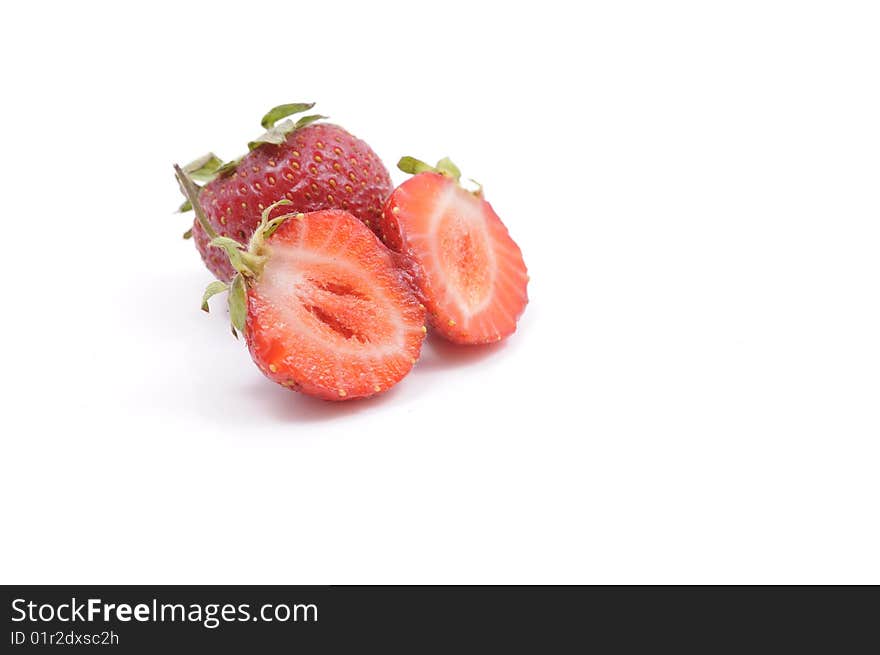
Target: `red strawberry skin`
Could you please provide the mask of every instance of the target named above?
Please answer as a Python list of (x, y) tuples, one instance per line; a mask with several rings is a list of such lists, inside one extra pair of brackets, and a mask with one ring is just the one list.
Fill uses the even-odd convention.
[[(340, 127), (332, 124), (314, 123), (291, 132), (282, 145), (262, 144), (243, 158), (234, 171), (209, 182), (200, 193), (199, 199), (209, 222), (218, 234), (246, 243), (260, 222), (261, 212), (274, 202), (286, 198), (293, 203), (292, 209), (301, 213), (336, 208), (348, 211), (377, 233), (383, 206), (392, 189), (389, 173), (379, 158), (369, 146)], [(194, 241), (206, 265), (217, 278), (228, 282), (235, 274), (224, 252), (210, 246), (210, 239), (196, 220), (193, 226)]]
[(268, 259), (258, 279), (248, 284), (245, 337), (253, 360), (265, 375), (281, 385), (323, 399), (336, 401), (367, 397), (386, 391), (406, 375), (418, 359), (425, 332), (425, 307), (415, 298), (404, 271), (397, 267), (398, 260), (361, 221), (342, 210), (325, 210), (287, 219), (267, 240)]
[(432, 327), (446, 339), (458, 344), (482, 344), (500, 341), (513, 333), (528, 301), (527, 291), (528, 275), (521, 251), (490, 204), (481, 197), (464, 189), (452, 178), (433, 172), (422, 172), (407, 180), (392, 193), (384, 209), (381, 228), (383, 240), (389, 247), (416, 262), (414, 278), (422, 301), (427, 307)]

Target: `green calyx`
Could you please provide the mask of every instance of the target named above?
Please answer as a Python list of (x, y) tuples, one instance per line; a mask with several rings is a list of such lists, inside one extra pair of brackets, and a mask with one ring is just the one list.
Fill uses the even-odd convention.
[(261, 126), (265, 129), (270, 129), (280, 120), (289, 116), (307, 111), (313, 107), (315, 103), (290, 103), (277, 106), (271, 109), (265, 114), (261, 120)]
[(253, 150), (265, 143), (277, 145), (284, 143), (290, 133), (316, 121), (327, 117), (320, 115), (309, 115), (301, 117), (296, 121), (290, 120), (285, 120), (280, 123), (278, 121), (292, 115), (304, 112), (312, 108), (315, 103), (291, 103), (277, 106), (265, 114), (261, 121), (261, 126), (267, 129), (265, 133), (248, 144), (249, 150)]
[(229, 285), (219, 281), (210, 283), (204, 293), (201, 306), (204, 311), (209, 311), (208, 301), (215, 295), (228, 290), (228, 305), (232, 326), (233, 335), (237, 337), (244, 329), (247, 310), (247, 300), (246, 291), (247, 285), (260, 277), (268, 257), (266, 242), (284, 221), (292, 217), (300, 218), (302, 214), (295, 212), (284, 214), (270, 219), (270, 215), (276, 207), (292, 204), (290, 200), (283, 199), (271, 205), (262, 212), (261, 221), (247, 245), (241, 243), (229, 237), (218, 235), (208, 221), (198, 199), (199, 189), (184, 170), (176, 164), (174, 170), (182, 191), (194, 210), (199, 223), (211, 239), (210, 244), (225, 251), (230, 262), (236, 273)]
[[(404, 156), (399, 160), (397, 165), (400, 170), (411, 175), (416, 175), (420, 173), (429, 172), (439, 174), (449, 178), (460, 184), (461, 182), (461, 170), (447, 157), (440, 159), (434, 167), (421, 160), (408, 156)], [(482, 185), (471, 179), (468, 180), (478, 187), (476, 190), (468, 190), (480, 198), (483, 194)]]
[(223, 166), (223, 162), (218, 156), (213, 153), (209, 153), (185, 165), (183, 169), (193, 181), (205, 183), (213, 179), (219, 169)]
[(209, 312), (209, 306), (208, 302), (213, 296), (228, 290), (230, 286), (226, 283), (218, 280), (211, 283), (207, 286), (202, 299), (201, 309), (206, 312)]
[[(272, 108), (261, 118), (261, 126), (267, 131), (248, 143), (249, 152), (266, 143), (278, 145), (284, 143), (289, 134), (316, 121), (327, 118), (328, 117), (316, 114), (303, 116), (296, 120), (282, 120), (290, 116), (308, 111), (316, 103), (288, 103)], [(213, 153), (209, 153), (182, 167), (192, 180), (203, 185), (234, 172), (243, 157), (239, 157), (225, 162)], [(178, 209), (179, 214), (193, 210), (192, 202), (187, 199)], [(186, 240), (192, 236), (189, 230), (184, 236)]]

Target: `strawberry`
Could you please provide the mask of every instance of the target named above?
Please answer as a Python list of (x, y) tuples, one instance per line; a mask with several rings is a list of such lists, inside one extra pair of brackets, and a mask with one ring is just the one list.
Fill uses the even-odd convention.
[(405, 156), (398, 164), (400, 170), (415, 175), (393, 191), (384, 208), (381, 227), (383, 240), (390, 248), (411, 258), (417, 263), (416, 284), (429, 312), (432, 325), (437, 332), (452, 342), (463, 344), (481, 344), (499, 341), (515, 331), (517, 321), (527, 305), (527, 270), (520, 250), (491, 206), (483, 197), (482, 188), (475, 192), (466, 190), (459, 185), (460, 171), (449, 159), (442, 159), (435, 167)]
[[(310, 212), (322, 209), (337, 208), (346, 210), (377, 232), (382, 207), (392, 188), (388, 172), (379, 158), (367, 144), (336, 125), (314, 122), (324, 117), (315, 115), (302, 117), (297, 121), (285, 120), (276, 125), (277, 120), (312, 108), (313, 102), (277, 106), (264, 116), (262, 123), (267, 132), (249, 144), (250, 152), (242, 158), (225, 164), (211, 153), (184, 168), (197, 181), (207, 182), (200, 192), (199, 199), (209, 223), (218, 235), (246, 242), (260, 223), (261, 211), (281, 199), (287, 199), (298, 212)], [(196, 219), (191, 233), (204, 262), (216, 277), (228, 283), (235, 272), (222, 250), (210, 247), (211, 239)], [(188, 200), (180, 209), (186, 211), (191, 205)]]
[(232, 238), (217, 235), (201, 209), (195, 185), (180, 168), (175, 166), (178, 179), (214, 249), (224, 252), (236, 273), (229, 284), (217, 280), (207, 287), (202, 306), (207, 311), (209, 297), (228, 289), (233, 333), (243, 332), (253, 360), (267, 377), (286, 387), (328, 400), (346, 400), (371, 396), (385, 391), (404, 378), (418, 358), (425, 331), (425, 310), (415, 297), (398, 265), (399, 257), (387, 249), (365, 225), (345, 210), (324, 210), (276, 215), (280, 206), (293, 204), (286, 198), (266, 207), (247, 247)]

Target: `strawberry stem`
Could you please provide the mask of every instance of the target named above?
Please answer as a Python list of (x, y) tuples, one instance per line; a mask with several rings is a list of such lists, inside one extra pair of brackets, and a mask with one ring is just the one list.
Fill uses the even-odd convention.
[(208, 221), (206, 216), (198, 200), (199, 190), (186, 173), (181, 169), (179, 165), (174, 165), (175, 174), (182, 191), (193, 208), (195, 212), (197, 219), (207, 234), (213, 240), (219, 236)]
[(174, 170), (181, 189), (194, 210), (198, 221), (210, 238), (212, 246), (224, 249), (236, 273), (229, 286), (219, 280), (209, 284), (203, 296), (201, 306), (204, 311), (209, 311), (208, 302), (211, 297), (224, 291), (228, 291), (227, 301), (232, 325), (232, 332), (235, 337), (246, 329), (247, 301), (246, 288), (249, 280), (260, 276), (268, 256), (265, 252), (265, 242), (286, 219), (293, 217), (302, 217), (301, 213), (289, 213), (269, 219), (271, 213), (276, 207), (292, 204), (290, 200), (284, 199), (272, 204), (262, 212), (261, 222), (251, 238), (248, 247), (229, 237), (219, 236), (210, 224), (198, 200), (199, 190), (185, 171), (175, 164)]

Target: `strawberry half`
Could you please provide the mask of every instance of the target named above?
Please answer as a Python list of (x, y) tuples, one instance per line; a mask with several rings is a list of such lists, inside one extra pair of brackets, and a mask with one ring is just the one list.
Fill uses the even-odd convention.
[[(209, 297), (228, 289), (233, 332), (243, 331), (253, 360), (265, 375), (283, 386), (328, 400), (345, 400), (371, 396), (387, 390), (408, 374), (418, 357), (425, 332), (425, 310), (413, 294), (406, 276), (398, 267), (399, 256), (389, 251), (361, 221), (342, 209), (271, 216), (279, 206), (292, 204), (285, 199), (267, 207), (247, 247), (227, 237), (212, 235), (212, 246), (223, 250), (237, 273), (229, 284), (218, 281), (208, 286), (202, 305), (206, 311)], [(209, 235), (211, 231), (198, 202), (194, 185), (177, 166), (178, 179), (187, 196), (193, 199), (197, 217)]]
[[(266, 132), (249, 144), (250, 152), (242, 158), (224, 164), (216, 155), (209, 154), (183, 168), (196, 181), (205, 183), (198, 197), (209, 223), (217, 234), (246, 243), (260, 223), (261, 214), (265, 208), (281, 199), (290, 200), (295, 211), (306, 212), (335, 208), (347, 210), (377, 232), (382, 208), (392, 188), (388, 171), (369, 145), (336, 125), (316, 122), (324, 116), (306, 115), (295, 122), (285, 117), (311, 109), (314, 103), (292, 103), (273, 108), (260, 121)], [(223, 252), (211, 246), (211, 238), (196, 219), (190, 232), (206, 265), (217, 278), (228, 282), (235, 272)], [(192, 207), (188, 200), (181, 208), (184, 212)]]
[(415, 175), (393, 191), (383, 211), (382, 238), (389, 247), (412, 258), (418, 266), (416, 281), (436, 331), (452, 342), (463, 344), (481, 344), (499, 341), (515, 331), (517, 321), (527, 305), (527, 270), (520, 250), (491, 206), (483, 197), (482, 190), (471, 192), (459, 186), (460, 170), (450, 161), (444, 158), (434, 167), (409, 157), (403, 157), (397, 167)]

